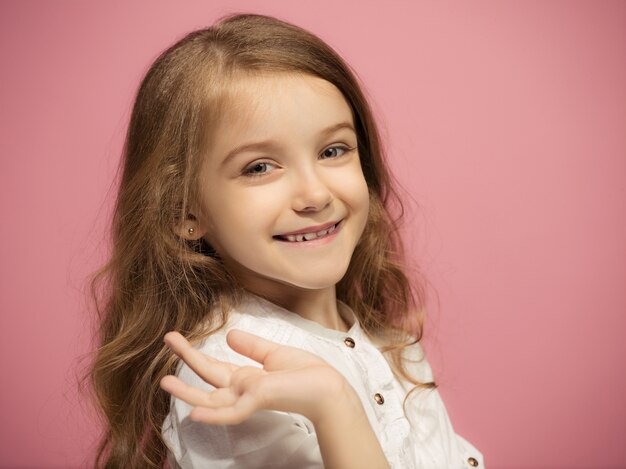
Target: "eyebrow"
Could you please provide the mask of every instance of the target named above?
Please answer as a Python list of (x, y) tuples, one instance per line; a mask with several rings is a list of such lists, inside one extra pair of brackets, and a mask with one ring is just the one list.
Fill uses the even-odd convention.
[[(277, 146), (276, 141), (271, 139), (258, 142), (253, 142), (240, 145), (229, 151), (225, 158), (222, 161), (221, 165), (225, 165), (228, 161), (238, 154), (246, 151), (259, 150), (265, 150), (273, 148)], [(352, 130), (356, 135), (356, 132), (352, 124), (348, 122), (341, 122), (321, 130), (319, 133), (320, 136), (325, 136), (333, 133), (341, 129), (346, 128)]]

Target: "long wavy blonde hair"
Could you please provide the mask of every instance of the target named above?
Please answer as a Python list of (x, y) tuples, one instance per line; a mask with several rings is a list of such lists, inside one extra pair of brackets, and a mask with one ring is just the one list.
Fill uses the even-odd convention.
[(369, 218), (345, 276), (337, 286), (337, 296), (354, 310), (365, 332), (388, 338), (385, 350), (395, 371), (419, 387), (436, 387), (434, 383), (418, 383), (406, 370), (401, 349), (420, 340), (422, 334), (425, 288), (424, 280), (409, 280), (398, 228), (404, 210), (385, 165), (383, 151), (372, 112), (352, 70), (332, 48), (310, 32), (276, 18), (253, 14), (235, 14), (224, 17), (209, 28), (194, 31), (163, 52), (150, 67), (138, 88), (124, 146), (121, 177), (112, 222), (112, 252), (109, 261), (95, 273), (91, 285), (98, 322), (98, 346), (88, 378), (105, 425), (95, 462), (96, 467), (116, 468), (161, 467), (167, 452), (160, 435), (161, 425), (169, 409), (169, 395), (159, 388), (160, 378), (174, 371), (175, 359), (163, 345), (163, 334), (176, 329), (193, 342), (202, 339), (224, 326), (230, 310), (241, 298), (242, 289), (221, 263), (211, 246), (203, 240), (193, 242), (180, 238), (174, 229), (186, 216), (198, 193), (198, 171), (205, 148), (207, 131), (227, 104), (229, 86), (239, 73), (274, 72), (306, 73), (327, 80), (340, 90), (351, 107), (355, 119), (361, 163), (370, 194)]

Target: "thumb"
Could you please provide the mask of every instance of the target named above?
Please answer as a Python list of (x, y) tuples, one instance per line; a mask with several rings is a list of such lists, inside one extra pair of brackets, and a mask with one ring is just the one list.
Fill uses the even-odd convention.
[(267, 355), (281, 346), (280, 345), (250, 333), (235, 329), (228, 332), (226, 339), (228, 344), (235, 352), (248, 357), (264, 365)]

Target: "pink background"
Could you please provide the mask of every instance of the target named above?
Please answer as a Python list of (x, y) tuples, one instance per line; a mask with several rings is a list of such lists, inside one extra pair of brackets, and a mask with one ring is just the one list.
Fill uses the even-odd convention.
[(134, 92), (144, 71), (158, 53), (188, 31), (210, 24), (223, 13), (245, 11), (272, 14), (310, 29), (334, 46), (358, 71), (378, 113), (395, 174), (418, 204), (409, 204), (409, 246), (426, 270), (440, 301), (433, 295), (425, 345), (455, 428), (484, 453), (488, 467), (626, 467), (626, 342), (626, 1), (463, 2), (259, 1), (168, 2), (162, 1), (42, 2), (4, 0), (0, 5), (0, 210), (0, 371), (0, 467), (85, 467), (97, 430), (75, 388), (76, 374), (90, 340), (83, 279), (102, 261), (113, 179)]

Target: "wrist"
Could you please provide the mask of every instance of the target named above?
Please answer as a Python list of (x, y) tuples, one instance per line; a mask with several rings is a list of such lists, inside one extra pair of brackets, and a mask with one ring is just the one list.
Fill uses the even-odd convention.
[(336, 423), (337, 419), (346, 416), (353, 422), (360, 420), (359, 417), (367, 420), (366, 414), (359, 397), (355, 390), (350, 384), (341, 374), (337, 373), (337, 377), (333, 380), (328, 382), (328, 389), (322, 399), (320, 399), (314, 414), (309, 418), (316, 427), (326, 424), (327, 422)]
[(319, 408), (319, 412), (311, 419), (315, 427), (324, 465), (328, 469), (383, 469), (390, 469), (389, 465), (381, 445), (370, 423), (365, 410), (358, 395), (346, 379), (335, 384), (337, 388)]

